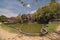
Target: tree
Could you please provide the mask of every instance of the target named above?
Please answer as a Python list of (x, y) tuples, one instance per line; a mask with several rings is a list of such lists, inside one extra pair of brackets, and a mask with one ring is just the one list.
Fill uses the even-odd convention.
[(27, 15), (25, 14), (20, 15), (20, 13), (17, 17), (17, 22), (22, 23), (27, 21)]
[(22, 16), (21, 18), (22, 15), (20, 13), (17, 17), (17, 22), (20, 23), (22, 22)]
[[(59, 18), (60, 16), (59, 17), (60, 13), (60, 10), (59, 12), (60, 8), (60, 4), (55, 1), (57, 0), (50, 0), (52, 1), (48, 4), (50, 5), (43, 6), (42, 8), (38, 8), (37, 12), (35, 12), (34, 16), (35, 14), (35, 19), (38, 21), (42, 20), (41, 19), (45, 22), (47, 22), (51, 19), (55, 18)], [(23, 0), (18, 0), (21, 2), (23, 3), (21, 4), (25, 4), (26, 3), (21, 1)], [(26, 17), (23, 16), (22, 18), (24, 19)], [(37, 0), (33, 0), (37, 2), (39, 1)]]
[(28, 19), (26, 14), (22, 14), (21, 19), (22, 17), (22, 22), (26, 23), (27, 21), (28, 23)]
[(0, 18), (0, 22), (6, 22), (7, 21), (7, 17), (3, 15), (1, 15)]
[(59, 12), (60, 8), (60, 4), (56, 2), (53, 2), (53, 3), (45, 6), (41, 8), (38, 8), (37, 12), (35, 14), (37, 20), (41, 22), (39, 23), (48, 23), (49, 21), (50, 20), (54, 18), (60, 18), (60, 10)]
[(44, 24), (41, 29), (41, 34), (45, 34), (44, 35), (49, 32), (47, 30), (45, 27), (46, 27), (46, 24), (48, 24), (50, 20), (57, 18), (60, 18), (60, 10), (59, 12), (60, 8), (60, 4), (56, 2), (54, 2), (50, 3), (50, 4), (45, 6), (41, 8), (38, 8), (37, 12), (34, 13), (36, 14), (34, 14), (36, 19), (38, 23)]

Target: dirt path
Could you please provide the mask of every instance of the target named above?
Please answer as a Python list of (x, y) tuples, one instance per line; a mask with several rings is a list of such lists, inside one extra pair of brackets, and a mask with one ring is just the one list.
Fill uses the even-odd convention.
[(6, 39), (7, 40), (16, 36), (17, 34), (10, 33), (7, 31), (1, 28), (0, 29), (0, 36), (2, 39)]
[(56, 30), (56, 31), (60, 31), (60, 25), (59, 25)]

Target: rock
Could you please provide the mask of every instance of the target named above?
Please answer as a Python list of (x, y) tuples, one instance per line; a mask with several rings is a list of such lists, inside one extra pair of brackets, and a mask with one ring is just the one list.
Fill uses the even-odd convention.
[(46, 28), (42, 28), (41, 30), (41, 34), (44, 35), (48, 33), (47, 29)]

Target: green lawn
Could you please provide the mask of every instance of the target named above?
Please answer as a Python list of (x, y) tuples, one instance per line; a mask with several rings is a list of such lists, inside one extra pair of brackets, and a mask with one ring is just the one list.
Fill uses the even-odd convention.
[(12, 26), (19, 29), (24, 32), (31, 33), (40, 33), (40, 30), (42, 26), (39, 24), (31, 23), (33, 24), (24, 23), (22, 27), (20, 26), (23, 24), (14, 24), (6, 25), (2, 25), (2, 29), (3, 27), (4, 29), (9, 31), (10, 32), (18, 32), (14, 29), (10, 27)]
[[(5, 30), (9, 30), (7, 31), (17, 33), (18, 30), (13, 29), (16, 28), (17, 28), (24, 32), (31, 33), (40, 33), (40, 32), (42, 25), (41, 24), (29, 23), (31, 24), (25, 23), (23, 23), (23, 25), (21, 24), (16, 24), (5, 25), (3, 24), (1, 25), (3, 29), (4, 27)], [(56, 24), (48, 24), (47, 30), (50, 32), (51, 32), (55, 31), (58, 25)], [(13, 26), (15, 28), (10, 27)], [(21, 27), (21, 25), (23, 26)]]
[(58, 25), (59, 24), (48, 24), (47, 30), (50, 32), (54, 32), (56, 29)]
[[(34, 24), (24, 24), (21, 29), (23, 32), (32, 33), (40, 33), (40, 32), (42, 25), (40, 24), (36, 24), (32, 23)], [(56, 29), (58, 25), (59, 24), (48, 24), (48, 27), (46, 28), (48, 31), (49, 32), (54, 32)]]
[(31, 33), (40, 33), (40, 30), (42, 26), (40, 24), (36, 24), (32, 23), (33, 24), (23, 24), (22, 28), (20, 29), (24, 32)]
[(8, 31), (13, 33), (17, 33), (17, 29), (16, 31), (13, 27), (12, 29), (9, 25), (6, 25), (2, 24), (1, 27), (2, 28)]

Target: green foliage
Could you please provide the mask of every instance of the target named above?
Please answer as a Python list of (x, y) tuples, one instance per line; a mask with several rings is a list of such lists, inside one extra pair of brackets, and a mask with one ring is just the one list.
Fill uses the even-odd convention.
[(24, 14), (20, 17), (22, 17), (22, 20), (26, 19), (26, 16), (28, 16)]
[(17, 20), (16, 21), (20, 23), (22, 20), (20, 13), (17, 17)]
[(41, 8), (38, 8), (37, 13), (36, 11), (35, 16), (37, 20), (41, 20), (41, 17), (43, 21), (44, 20), (45, 21), (46, 19), (46, 21), (49, 20), (53, 19), (54, 18), (60, 18), (60, 4), (58, 3), (52, 2), (54, 3), (52, 3)]
[(48, 32), (52, 32), (56, 31), (56, 29), (58, 25), (59, 24), (48, 24), (48, 28), (47, 26), (46, 30), (47, 28)]
[(2, 24), (1, 27), (2, 28), (5, 30), (6, 30), (12, 33), (17, 33), (18, 31), (17, 30), (13, 28), (9, 25)]
[(0, 22), (6, 22), (7, 21), (7, 17), (3, 15), (1, 15), (0, 18)]

